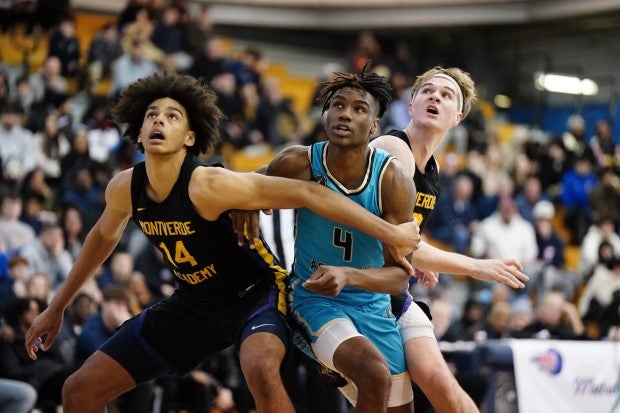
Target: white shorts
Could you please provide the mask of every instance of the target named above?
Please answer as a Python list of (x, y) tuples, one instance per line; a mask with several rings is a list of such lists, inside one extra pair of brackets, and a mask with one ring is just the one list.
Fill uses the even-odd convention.
[(432, 322), (420, 307), (413, 301), (408, 308), (397, 321), (400, 331), (401, 337), (403, 344), (414, 338), (423, 337), (429, 337), (435, 339), (434, 328)]
[[(340, 373), (333, 364), (333, 357), (336, 350), (342, 342), (354, 337), (362, 336), (350, 321), (343, 319), (337, 319), (321, 331), (315, 343), (311, 344), (313, 350), (319, 361), (323, 364), (331, 369)], [(388, 407), (400, 406), (408, 403), (413, 400), (413, 393), (410, 378), (406, 370), (402, 373), (392, 375), (392, 383), (391, 390), (388, 402)], [(356, 406), (357, 400), (357, 389), (353, 382), (347, 378), (348, 385), (338, 388), (341, 392), (353, 406)]]

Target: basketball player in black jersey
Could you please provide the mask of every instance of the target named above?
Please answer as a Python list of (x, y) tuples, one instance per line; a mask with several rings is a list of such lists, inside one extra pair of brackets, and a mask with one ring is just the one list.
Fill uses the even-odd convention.
[(133, 387), (168, 372), (187, 373), (206, 355), (236, 343), (242, 368), (259, 412), (293, 412), (293, 407), (283, 387), (279, 371), (289, 340), (289, 332), (284, 316), (286, 309), (284, 298), (285, 273), (261, 239), (238, 242), (227, 213), (230, 209), (308, 208), (331, 219), (357, 228), (391, 245), (394, 257), (406, 270), (414, 272), (405, 257), (415, 249), (420, 239), (414, 222), (395, 226), (368, 212), (357, 204), (320, 185), (250, 173), (235, 173), (222, 168), (201, 166), (197, 155), (205, 153), (217, 142), (221, 111), (217, 108), (215, 94), (198, 80), (188, 76), (175, 74), (156, 74), (138, 80), (125, 89), (113, 111), (114, 121), (127, 126), (126, 134), (145, 153), (145, 161), (116, 175), (107, 186), (105, 210), (89, 234), (71, 272), (47, 309), (35, 319), (26, 336), (26, 351), (33, 360), (39, 348), (49, 349), (59, 332), (65, 308), (79, 289), (109, 255), (118, 242), (130, 217), (162, 253), (179, 286), (173, 295), (128, 321), (66, 381), (63, 390), (64, 413), (104, 412), (107, 402)]
[[(413, 213), (420, 225), (420, 231), (424, 228), (440, 194), (438, 166), (433, 154), (450, 129), (454, 127), (467, 116), (476, 98), (474, 82), (467, 73), (457, 68), (434, 67), (419, 76), (413, 86), (409, 107), (410, 121), (404, 130), (394, 130), (371, 141), (370, 145), (384, 149), (400, 160), (414, 178), (417, 192), (416, 204)], [(400, 314), (399, 325), (405, 349), (410, 376), (420, 387), (438, 413), (451, 413), (478, 412), (477, 406), (459, 385), (441, 355), (430, 320), (408, 294), (392, 297), (393, 313)], [(437, 283), (437, 273), (457, 274), (466, 275), (479, 280), (500, 282), (515, 288), (523, 288), (528, 277), (521, 272), (521, 266), (515, 259), (474, 259), (461, 254), (444, 251), (423, 241), (415, 254), (415, 268), (420, 271), (419, 281), (431, 287)]]

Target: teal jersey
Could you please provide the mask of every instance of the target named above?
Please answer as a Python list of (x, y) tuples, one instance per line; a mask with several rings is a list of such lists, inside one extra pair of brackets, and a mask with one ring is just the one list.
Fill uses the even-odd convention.
[[(359, 268), (381, 268), (384, 264), (382, 242), (358, 230), (327, 219), (305, 208), (301, 208), (296, 211), (295, 258), (290, 282), (293, 289), (292, 306), (299, 299), (317, 294), (308, 291), (301, 284), (309, 278), (321, 264)], [(346, 196), (377, 216), (382, 216), (381, 195), (381, 183), (383, 174), (393, 157), (381, 149), (369, 148), (368, 165), (364, 180), (358, 188), (348, 189), (332, 176), (326, 165), (326, 156), (329, 146), (327, 142), (321, 142), (311, 146), (309, 150), (311, 169), (311, 179), (337, 192)], [(346, 286), (338, 296), (330, 299), (341, 301), (349, 305), (357, 303), (366, 305), (375, 302), (380, 305), (390, 300), (387, 295), (359, 290)]]

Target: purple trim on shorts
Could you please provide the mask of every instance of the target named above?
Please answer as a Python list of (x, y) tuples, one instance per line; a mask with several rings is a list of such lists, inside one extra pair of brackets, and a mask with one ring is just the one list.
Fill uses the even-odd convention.
[(413, 302), (413, 299), (407, 290), (406, 297), (407, 297), (402, 307), (402, 309), (400, 313), (396, 315), (396, 319), (399, 319), (408, 309)]
[(249, 320), (253, 319), (255, 316), (268, 309), (276, 307), (276, 303), (277, 297), (279, 292), (276, 285), (273, 285), (269, 287), (268, 299), (267, 303), (260, 307), (249, 316), (248, 319)]
[(179, 375), (183, 375), (185, 372), (177, 368), (159, 355), (155, 349), (147, 342), (141, 334), (141, 331), (147, 311), (151, 308), (148, 308), (139, 315), (134, 327), (134, 334), (140, 346), (144, 348), (148, 355), (165, 368)]

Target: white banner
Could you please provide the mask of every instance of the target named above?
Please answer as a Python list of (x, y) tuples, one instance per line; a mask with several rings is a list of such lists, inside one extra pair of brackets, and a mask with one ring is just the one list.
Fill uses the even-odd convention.
[(620, 343), (616, 342), (568, 341), (552, 340), (508, 340), (513, 353), (515, 378), (518, 399), (519, 413), (542, 413), (551, 412), (574, 413), (620, 413)]

